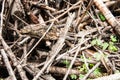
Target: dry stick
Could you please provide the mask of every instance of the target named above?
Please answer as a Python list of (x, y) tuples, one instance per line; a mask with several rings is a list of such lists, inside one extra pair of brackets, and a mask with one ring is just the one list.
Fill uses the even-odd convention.
[(77, 5), (81, 3), (83, 0), (79, 0), (78, 2), (74, 4), (68, 9), (63, 13), (55, 18), (48, 21), (48, 22), (51, 21), (55, 21), (60, 18), (66, 14), (71, 10)]
[(51, 56), (49, 57), (51, 57), (49, 61), (47, 62), (46, 63), (40, 71), (33, 79), (33, 80), (37, 80), (40, 75), (41, 77), (41, 75), (49, 65), (53, 60), (62, 48), (64, 44), (65, 39), (70, 26), (71, 25), (73, 20), (75, 16), (75, 13), (74, 13), (68, 17), (65, 28), (64, 32), (62, 33), (56, 44), (52, 47), (52, 51), (50, 53)]
[(43, 35), (33, 47), (27, 54), (27, 55), (21, 60), (20, 65), (24, 60), (33, 50), (39, 43), (45, 36), (47, 33), (51, 28), (54, 23), (54, 21), (55, 21), (67, 13), (73, 8), (75, 8), (73, 7), (81, 3), (81, 1), (79, 1), (71, 7), (66, 11), (60, 15), (56, 18), (49, 21), (53, 21), (52, 22), (50, 26), (47, 30)]
[(1, 35), (0, 33), (0, 39), (5, 50), (8, 54), (13, 63), (14, 66), (16, 66), (22, 80), (28, 80), (24, 71), (25, 70), (23, 70), (21, 65), (18, 65), (18, 62), (14, 54), (10, 48), (4, 40), (2, 36)]
[(110, 11), (103, 2), (102, 0), (94, 0), (95, 5), (98, 7), (105, 17), (110, 25), (114, 28), (118, 35), (120, 36), (120, 24), (119, 23), (115, 18)]
[(12, 80), (17, 80), (15, 76), (14, 72), (11, 66), (7, 56), (3, 48), (2, 50), (1, 48), (0, 52), (1, 50), (1, 54), (3, 57), (3, 59), (7, 69), (10, 76)]
[(5, 24), (5, 28), (7, 26), (10, 16), (10, 15), (12, 11), (13, 5), (14, 7), (15, 0), (12, 0), (11, 5), (10, 3), (10, 7), (6, 16)]
[(1, 15), (0, 16), (1, 16), (0, 23), (1, 28), (0, 26), (1, 31), (2, 30), (3, 22), (3, 14), (4, 10), (5, 0), (3, 0), (2, 7)]
[[(81, 44), (77, 49), (73, 59), (71, 62), (67, 72), (66, 73), (63, 79), (64, 80), (66, 80), (69, 74), (70, 70), (72, 67), (74, 63), (76, 58), (77, 58), (77, 56), (79, 53), (81, 46)], [(82, 37), (81, 41), (80, 45), (84, 39), (84, 37)]]
[[(67, 54), (73, 54), (78, 47), (82, 44), (86, 42), (88, 40), (90, 39), (87, 39), (86, 41), (82, 41), (82, 43), (79, 43), (79, 44), (68, 51), (58, 56), (56, 59), (57, 60), (61, 59), (61, 58)], [(91, 47), (91, 45), (86, 46), (88, 47), (84, 47), (79, 50), (82, 51), (83, 50)]]
[(79, 19), (75, 25), (76, 25), (76, 27), (79, 25), (86, 14), (86, 13), (89, 9), (93, 3), (93, 0), (90, 0), (90, 1), (85, 11), (81, 17), (80, 19), (79, 17)]
[(19, 64), (21, 64), (27, 57), (34, 49), (40, 42), (42, 40), (52, 27), (54, 23), (55, 22), (52, 22), (48, 29), (46, 31), (38, 41), (32, 48), (24, 57), (20, 62)]
[[(10, 48), (5, 41), (2, 36), (2, 32), (3, 22), (0, 27), (0, 41), (1, 41), (4, 48), (8, 54), (13, 63), (13, 65), (17, 67), (19, 73), (22, 79), (23, 80), (28, 80), (25, 74), (25, 73), (20, 65), (18, 67), (17, 62), (18, 62), (14, 54)], [(10, 13), (11, 11), (15, 0), (13, 0), (11, 4), (11, 6), (9, 10), (8, 14), (6, 18), (5, 26), (6, 26), (9, 19)], [(3, 6), (2, 10), (3, 9), (2, 11), (4, 11), (4, 6)], [(3, 13), (2, 12), (2, 14), (3, 14)], [(2, 19), (2, 21), (3, 21), (3, 20)]]
[(115, 73), (117, 74), (108, 75), (110, 76), (105, 76), (94, 79), (92, 80), (120, 80), (120, 73)]
[(82, 80), (86, 80), (89, 75), (102, 63), (100, 62), (99, 62), (90, 70), (89, 71), (85, 76), (85, 78), (84, 76)]
[[(82, 37), (84, 35), (85, 36), (97, 31), (97, 28), (95, 28), (90, 30), (84, 31), (82, 31), (75, 35), (77, 37)], [(78, 44), (78, 45), (74, 47), (70, 50), (60, 55), (55, 59), (58, 60), (68, 53), (71, 53), (71, 55), (73, 51), (77, 48), (78, 48), (78, 46), (82, 45), (80, 44)], [(83, 45), (84, 41), (82, 41), (82, 43)], [(88, 45), (89, 48), (91, 45)], [(89, 39), (90, 38), (86, 39), (89, 40)], [(81, 50), (83, 50), (82, 47)], [(103, 28), (98, 28), (101, 29)], [(86, 47), (86, 49), (87, 49), (87, 48)]]

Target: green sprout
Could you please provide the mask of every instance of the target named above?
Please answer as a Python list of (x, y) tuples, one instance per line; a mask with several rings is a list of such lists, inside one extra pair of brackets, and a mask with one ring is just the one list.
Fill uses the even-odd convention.
[(112, 52), (117, 52), (118, 50), (118, 49), (114, 44), (113, 42), (109, 42), (109, 45), (108, 50)]
[(115, 46), (115, 42), (117, 42), (117, 38), (116, 37), (112, 35), (113, 36), (110, 36), (111, 41), (109, 43), (105, 42), (103, 42), (99, 39), (94, 39), (91, 41), (91, 45), (95, 46), (93, 45), (98, 46), (101, 48), (103, 49), (101, 50), (106, 50), (107, 49), (112, 52), (117, 52), (118, 50), (117, 46)]
[(105, 21), (106, 19), (104, 15), (100, 13), (99, 12), (99, 17), (101, 21)]
[(112, 42), (117, 42), (117, 38), (115, 36), (111, 35), (110, 38)]
[(67, 60), (63, 60), (62, 63), (66, 65), (66, 67), (69, 67), (70, 63), (71, 62)]
[(102, 74), (100, 70), (100, 68), (96, 68), (93, 73), (96, 77), (98, 77), (102, 76)]
[(101, 59), (102, 54), (99, 53), (99, 52), (95, 52), (97, 53), (94, 53), (93, 57), (98, 61)]
[(71, 74), (70, 77), (72, 80), (76, 80), (77, 79), (77, 75), (73, 74)]
[(108, 48), (109, 44), (106, 42), (105, 41), (102, 45), (102, 49), (105, 50)]
[(82, 74), (80, 74), (79, 77), (80, 80), (83, 79), (84, 75)]
[(91, 42), (92, 45), (95, 45), (100, 46), (102, 42), (100, 39), (93, 39)]

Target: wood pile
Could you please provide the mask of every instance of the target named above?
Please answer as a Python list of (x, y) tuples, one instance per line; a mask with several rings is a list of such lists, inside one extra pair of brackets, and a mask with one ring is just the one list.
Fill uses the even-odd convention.
[(120, 39), (120, 1), (118, 0), (0, 0), (0, 80), (120, 80), (119, 74), (120, 68), (120, 59), (119, 55), (120, 49), (119, 43)]

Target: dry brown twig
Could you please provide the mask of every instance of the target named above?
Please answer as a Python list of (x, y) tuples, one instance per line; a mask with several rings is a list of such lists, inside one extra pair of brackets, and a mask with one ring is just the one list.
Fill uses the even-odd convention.
[(68, 17), (65, 28), (64, 27), (64, 31), (61, 35), (56, 44), (52, 47), (52, 51), (50, 52), (50, 56), (49, 61), (46, 62), (46, 63), (40, 71), (33, 79), (33, 80), (37, 80), (38, 77), (42, 75), (40, 74), (43, 74), (43, 70), (44, 72), (45, 70), (49, 65), (52, 61), (53, 62), (54, 59), (59, 52), (62, 48), (64, 44), (65, 39), (69, 28), (71, 24), (74, 19), (75, 15), (75, 13), (74, 13)]
[(103, 14), (107, 20), (109, 24), (114, 28), (112, 29), (116, 29), (115, 30), (120, 37), (120, 24), (119, 23), (115, 18), (110, 11), (103, 2), (102, 0), (94, 0), (95, 5), (96, 5)]
[[(22, 80), (28, 80), (28, 79), (25, 74), (24, 70), (23, 70), (21, 65), (17, 65), (18, 61), (15, 56), (11, 49), (7, 44), (3, 38), (2, 35), (2, 31), (3, 23), (2, 23), (0, 27), (1, 27), (0, 30), (0, 40), (2, 44), (4, 49), (8, 54), (13, 63), (14, 66), (16, 66), (18, 71), (20, 75)], [(5, 26), (8, 24), (6, 23), (8, 20), (9, 20), (9, 16), (13, 5), (12, 4), (14, 4), (14, 0), (13, 0), (11, 4), (11, 5), (9, 12), (7, 16), (6, 22), (5, 22)], [(4, 10), (4, 6), (2, 6), (3, 12)], [(6, 0), (2, 1), (4, 2)], [(3, 21), (3, 19), (1, 20)]]
[[(73, 63), (74, 63), (77, 56), (80, 50), (81, 46), (80, 44), (79, 46), (77, 49), (73, 59), (71, 62), (69, 68), (68, 66), (68, 70), (65, 75), (63, 79), (64, 80), (66, 80), (69, 74), (71, 67), (72, 69)], [(84, 39), (84, 38), (83, 36), (80, 43), (81, 44)]]
[(11, 66), (7, 56), (4, 50), (5, 49), (2, 49), (0, 50), (3, 57), (4, 62), (7, 68), (9, 74), (12, 80), (17, 80), (15, 76), (14, 72)]
[(117, 74), (108, 75), (110, 76), (105, 76), (94, 79), (92, 80), (120, 80), (120, 73), (115, 73)]
[(89, 75), (102, 63), (100, 62), (99, 62), (91, 69), (90, 69), (88, 73), (84, 76), (82, 80), (86, 80)]

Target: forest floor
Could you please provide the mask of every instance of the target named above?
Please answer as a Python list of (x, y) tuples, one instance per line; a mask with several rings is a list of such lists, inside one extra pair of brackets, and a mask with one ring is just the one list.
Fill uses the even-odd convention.
[(120, 0), (0, 0), (0, 80), (120, 80), (120, 23)]

